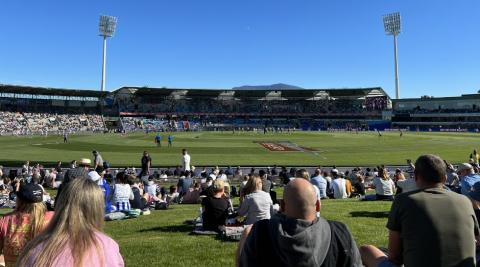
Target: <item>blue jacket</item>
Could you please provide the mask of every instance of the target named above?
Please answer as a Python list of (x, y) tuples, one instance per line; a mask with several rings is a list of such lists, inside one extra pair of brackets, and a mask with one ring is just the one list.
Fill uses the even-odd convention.
[(473, 186), (475, 183), (480, 182), (480, 175), (476, 174), (468, 174), (461, 178), (461, 192), (463, 195), (467, 195), (468, 193), (472, 191)]
[(110, 200), (110, 187), (108, 183), (104, 179), (102, 185), (99, 185), (104, 195), (105, 207), (105, 213), (107, 214), (112, 212), (112, 206)]

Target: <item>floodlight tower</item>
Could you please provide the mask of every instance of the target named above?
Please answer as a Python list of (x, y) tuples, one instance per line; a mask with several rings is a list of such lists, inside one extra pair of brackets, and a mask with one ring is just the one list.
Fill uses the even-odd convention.
[(398, 70), (397, 47), (397, 36), (400, 34), (401, 30), (401, 19), (400, 14), (401, 13), (397, 12), (396, 13), (392, 13), (390, 14), (384, 15), (383, 19), (385, 31), (388, 35), (393, 35), (394, 39), (394, 43), (395, 75), (395, 81), (396, 95), (396, 99), (400, 99), (400, 90), (399, 85)]
[(106, 65), (106, 52), (107, 38), (113, 36), (116, 28), (117, 21), (117, 17), (102, 15), (100, 16), (99, 27), (99, 35), (103, 37), (103, 57), (102, 70), (101, 91), (105, 91), (105, 87)]

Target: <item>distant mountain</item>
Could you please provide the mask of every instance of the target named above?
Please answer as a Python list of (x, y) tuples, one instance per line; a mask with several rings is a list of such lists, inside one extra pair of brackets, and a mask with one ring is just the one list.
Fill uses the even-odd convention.
[(305, 89), (300, 87), (286, 84), (280, 83), (277, 84), (267, 85), (250, 86), (248, 85), (237, 87), (232, 88), (232, 90), (292, 90)]

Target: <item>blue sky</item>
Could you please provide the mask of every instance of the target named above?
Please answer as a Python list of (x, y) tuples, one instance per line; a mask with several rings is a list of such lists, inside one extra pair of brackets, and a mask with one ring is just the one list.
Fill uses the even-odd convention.
[(402, 13), (402, 32), (399, 38), (399, 72), (402, 97), (418, 97), (422, 95), (447, 96), (478, 92), (480, 88), (480, 1), (476, 0), (264, 0), (141, 0), (129, 1), (119, 0), (85, 1), (46, 0), (1, 0), (0, 8), (0, 83), (32, 85), (67, 88), (96, 89), (100, 88), (102, 40), (98, 35), (98, 15), (105, 14), (118, 16), (117, 34), (108, 42), (107, 89), (112, 90), (129, 85), (138, 86), (192, 88), (229, 88), (242, 85), (260, 85), (281, 82), (308, 88), (336, 88), (382, 86), (393, 98), (394, 94), (393, 59), (393, 40), (383, 32), (382, 14), (398, 11)]

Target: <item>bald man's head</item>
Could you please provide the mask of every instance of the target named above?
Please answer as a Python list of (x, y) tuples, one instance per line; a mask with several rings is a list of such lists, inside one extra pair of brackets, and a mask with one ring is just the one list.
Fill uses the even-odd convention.
[(317, 196), (312, 184), (308, 181), (304, 179), (299, 179), (297, 178), (288, 183), (285, 187), (282, 208), (283, 213), (288, 217), (298, 219), (313, 221), (316, 217), (316, 212), (320, 210), (320, 203), (317, 199)]

